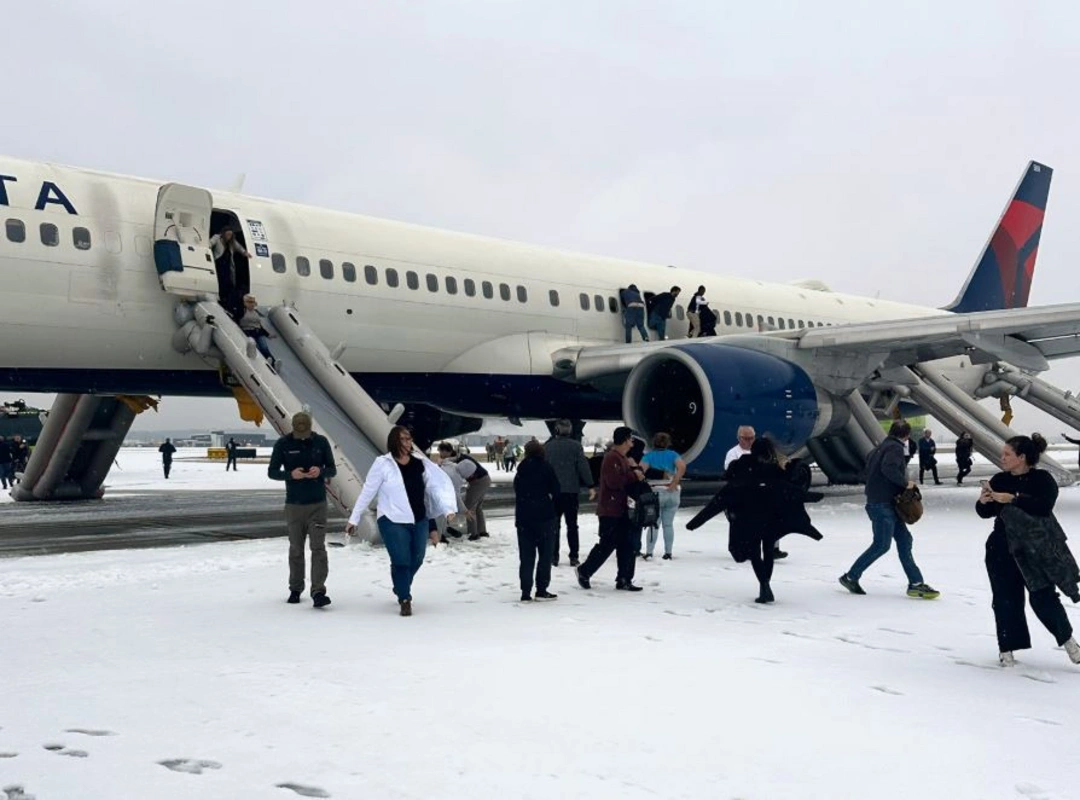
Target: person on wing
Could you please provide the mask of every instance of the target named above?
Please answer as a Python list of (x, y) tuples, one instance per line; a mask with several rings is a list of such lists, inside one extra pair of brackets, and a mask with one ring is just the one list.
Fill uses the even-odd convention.
[(165, 479), (169, 478), (172, 466), (173, 456), (176, 452), (176, 448), (171, 442), (171, 438), (166, 438), (163, 444), (159, 446), (159, 453), (161, 453), (163, 470)]
[(872, 523), (873, 541), (869, 548), (858, 557), (850, 569), (838, 581), (853, 594), (866, 595), (858, 581), (867, 568), (887, 552), (895, 539), (900, 561), (908, 580), (907, 596), (924, 599), (936, 599), (940, 593), (926, 584), (912, 554), (913, 539), (907, 525), (898, 516), (895, 505), (896, 497), (906, 488), (915, 488), (915, 483), (907, 479), (906, 471), (905, 448), (911, 432), (910, 424), (903, 420), (892, 423), (887, 437), (873, 452), (868, 460), (866, 483), (864, 489), (866, 500), (866, 512)]
[(404, 426), (394, 426), (388, 434), (387, 453), (378, 457), (369, 471), (362, 490), (352, 510), (346, 529), (349, 534), (354, 532), (368, 506), (377, 498), (377, 525), (391, 561), (391, 577), (401, 616), (411, 616), (413, 611), (411, 587), (416, 574), (424, 562), (428, 538), (437, 544), (439, 534), (430, 532), (428, 519), (442, 515), (451, 523), (456, 515), (457, 503), (452, 482), (442, 470), (413, 449), (413, 436)]
[(328, 511), (326, 485), (336, 474), (336, 466), (331, 446), (326, 437), (313, 431), (311, 414), (302, 411), (294, 414), (291, 421), (292, 431), (278, 439), (274, 446), (268, 468), (268, 478), (285, 482), (286, 490), (285, 513), (289, 542), (289, 604), (298, 604), (304, 591), (305, 567), (305, 540), (311, 551), (311, 596), (314, 608), (322, 608), (332, 603), (325, 590), (328, 573), (328, 559), (325, 542)]
[(535, 564), (536, 600), (553, 600), (558, 596), (548, 591), (552, 568), (551, 554), (554, 550), (557, 524), (556, 503), (561, 491), (559, 480), (551, 466), (546, 462), (544, 447), (536, 440), (526, 443), (523, 458), (513, 482), (515, 493), (515, 521), (519, 551), (519, 574), (522, 602), (532, 601), (533, 573)]
[(636, 285), (631, 283), (628, 287), (621, 292), (621, 299), (623, 306), (623, 319), (626, 343), (631, 343), (632, 337), (632, 331), (636, 328), (641, 337), (642, 341), (650, 341), (645, 325), (645, 316), (646, 306), (641, 294)]
[[(674, 533), (674, 519), (681, 501), (681, 482), (686, 470), (686, 465), (679, 453), (671, 449), (672, 441), (670, 434), (661, 431), (654, 435), (652, 443), (653, 449), (641, 457), (641, 464), (646, 470), (647, 480), (659, 499), (660, 523), (663, 529), (664, 549), (663, 560), (672, 560)], [(658, 537), (658, 527), (650, 527), (647, 534), (645, 560), (651, 560)]]
[(555, 472), (560, 484), (560, 493), (556, 500), (556, 525), (553, 549), (552, 566), (558, 566), (560, 559), (560, 522), (565, 518), (567, 543), (569, 550), (569, 564), (574, 567), (579, 565), (579, 539), (578, 516), (581, 488), (589, 488), (589, 501), (594, 500), (596, 496), (595, 483), (582, 446), (573, 436), (573, 423), (567, 419), (559, 419), (553, 425), (553, 437), (543, 445), (547, 462)]
[(765, 437), (754, 441), (748, 454), (735, 461), (725, 473), (725, 481), (712, 501), (688, 523), (687, 528), (693, 530), (723, 510), (729, 517), (729, 551), (736, 562), (741, 563), (749, 560), (759, 583), (758, 603), (772, 603), (775, 599), (770, 586), (778, 538), (790, 533), (800, 533), (818, 541), (823, 537), (811, 523), (803, 504), (822, 500), (823, 494), (807, 491), (794, 483), (780, 464), (774, 444)]
[(936, 443), (932, 437), (932, 431), (929, 429), (924, 429), (923, 434), (918, 443), (919, 465), (919, 483), (924, 484), (924, 472), (931, 471), (935, 485), (941, 485), (937, 470), (936, 447)]
[(271, 365), (276, 367), (276, 360), (269, 347), (269, 339), (274, 337), (265, 328), (263, 324), (263, 314), (259, 311), (256, 297), (247, 293), (243, 298), (243, 310), (237, 321), (239, 326), (245, 335), (254, 340), (257, 350)]
[(681, 288), (677, 286), (672, 286), (669, 291), (660, 293), (653, 297), (649, 317), (649, 326), (657, 332), (657, 340), (666, 340), (666, 327), (667, 321), (671, 316), (672, 309), (677, 298), (681, 292)]
[(1054, 520), (1052, 512), (1059, 493), (1057, 484), (1050, 472), (1035, 468), (1046, 447), (1046, 440), (1038, 434), (1012, 437), (1006, 442), (1001, 453), (1002, 471), (983, 484), (975, 509), (981, 519), (995, 519), (993, 530), (987, 540), (985, 561), (992, 592), (992, 606), (995, 618), (1000, 663), (1007, 668), (1016, 664), (1014, 651), (1031, 648), (1031, 643), (1025, 611), (1024, 591), (1026, 587), (1030, 604), (1038, 619), (1067, 652), (1072, 662), (1080, 665), (1080, 646), (1073, 637), (1073, 629), (1057, 592), (1058, 585), (1069, 592), (1074, 603), (1080, 601), (1080, 591), (1077, 587), (1078, 571), (1059, 525), (1051, 536), (1044, 535), (1043, 525)]
[(955, 458), (958, 470), (957, 477), (957, 486), (962, 485), (963, 478), (970, 474), (973, 464), (972, 452), (973, 450), (973, 439), (970, 433), (966, 431), (962, 431), (955, 445)]
[(597, 508), (599, 520), (599, 541), (592, 549), (588, 557), (576, 570), (579, 585), (586, 590), (591, 588), (590, 578), (615, 551), (617, 557), (618, 567), (616, 579), (616, 590), (639, 592), (642, 588), (633, 584), (636, 560), (628, 510), (628, 487), (644, 479), (642, 467), (631, 464), (627, 456), (634, 444), (633, 432), (629, 427), (621, 426), (615, 429), (613, 437), (614, 444), (605, 455), (601, 469)]
[(693, 338), (701, 335), (700, 309), (708, 307), (709, 303), (705, 296), (706, 290), (703, 285), (698, 287), (687, 306), (687, 315), (689, 322), (689, 328), (688, 337)]

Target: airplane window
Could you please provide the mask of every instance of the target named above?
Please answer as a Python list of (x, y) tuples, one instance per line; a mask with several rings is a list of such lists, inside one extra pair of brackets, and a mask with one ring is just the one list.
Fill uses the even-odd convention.
[(560, 303), (559, 295), (557, 290), (549, 290), (549, 298), (550, 304), (554, 307), (558, 307)]
[(321, 259), (319, 263), (321, 276), (325, 279), (332, 279), (334, 276), (334, 267), (332, 261), (325, 259)]
[(40, 235), (42, 244), (50, 247), (54, 247), (59, 245), (60, 236), (58, 227), (51, 223), (41, 223), (40, 228)]
[(608, 310), (612, 313), (619, 313), (619, 305), (617, 300), (615, 297), (609, 296), (608, 299)]
[[(343, 279), (347, 282), (355, 282), (357, 278), (357, 273), (355, 265), (350, 262), (343, 262), (341, 266)], [(371, 280), (377, 281), (377, 273), (373, 267), (370, 267), (371, 272), (365, 276)], [(367, 272), (367, 267), (364, 271)]]
[(89, 250), (91, 247), (91, 233), (87, 228), (81, 227), (75, 227), (73, 230), (73, 242), (76, 249), (83, 250)]
[(451, 276), (446, 276), (445, 281), (446, 289), (447, 293), (452, 295), (457, 294), (458, 290), (457, 279)]
[(677, 319), (681, 321), (685, 318), (685, 314), (684, 309), (681, 305), (677, 305), (675, 309)]
[(798, 323), (798, 327), (801, 329), (806, 327), (806, 326), (803, 320), (799, 320)]
[(587, 294), (581, 293), (579, 297), (580, 301), (581, 308), (586, 311), (590, 310), (590, 300)]
[(764, 329), (765, 322), (763, 316), (759, 314), (757, 317), (757, 328), (759, 331)]
[(141, 256), (149, 256), (151, 253), (151, 246), (149, 237), (142, 235), (135, 236), (135, 246), (137, 254)]
[(789, 328), (794, 329), (795, 327), (795, 323), (793, 319), (789, 318), (787, 319)]
[(494, 291), (492, 283), (487, 281), (482, 281), (482, 288), (483, 296), (488, 299), (492, 299), (494, 295)]
[(310, 263), (307, 257), (298, 256), (296, 260), (297, 273), (302, 276), (309, 276), (311, 272)]
[(605, 306), (604, 298), (600, 295), (594, 295), (594, 304), (596, 311), (602, 312), (604, 310)]
[(517, 296), (518, 301), (522, 303), (526, 303), (528, 299), (526, 287), (519, 285), (516, 290)]
[(743, 316), (741, 312), (735, 312), (734, 318), (736, 326), (741, 327), (743, 326)]
[(419, 286), (419, 281), (418, 274), (413, 271), (406, 271), (406, 284), (409, 289), (414, 290), (418, 290)]
[(271, 257), (272, 268), (275, 273), (285, 273), (287, 268), (285, 258), (281, 253), (274, 252)]
[(398, 272), (392, 268), (386, 268), (386, 282), (389, 287), (394, 288), (399, 287), (399, 279)]
[(778, 319), (778, 324), (779, 328), (783, 330), (784, 329), (786, 328), (786, 323), (783, 317)]
[(464, 290), (466, 295), (470, 297), (475, 296), (476, 290), (475, 283), (473, 279), (464, 279)]
[(120, 236), (116, 232), (110, 231), (106, 231), (105, 236), (105, 244), (108, 252), (114, 254), (119, 254), (122, 250), (122, 241)]
[(511, 298), (511, 291), (509, 285), (501, 282), (500, 287), (500, 297), (505, 301), (509, 301)]
[(732, 314), (728, 309), (723, 312), (724, 321), (725, 325), (730, 326), (732, 325)]
[(775, 326), (775, 322), (774, 317), (770, 316), (767, 319), (768, 324), (770, 328)]
[(21, 243), (25, 241), (26, 236), (25, 225), (21, 220), (13, 219), (6, 220), (6, 232), (8, 240), (15, 243)]
[(427, 289), (431, 292), (437, 292), (439, 287), (439, 282), (437, 276), (433, 274), (429, 273), (426, 276), (426, 281)]

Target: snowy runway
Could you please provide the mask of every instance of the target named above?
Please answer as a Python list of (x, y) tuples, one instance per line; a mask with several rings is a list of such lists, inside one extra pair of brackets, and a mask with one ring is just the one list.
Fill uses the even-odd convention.
[[(864, 576), (868, 597), (849, 596), (835, 581), (869, 540), (869, 525), (859, 504), (835, 497), (812, 509), (825, 541), (788, 537), (789, 559), (776, 565), (775, 606), (759, 607), (750, 566), (733, 564), (726, 552), (726, 526), (715, 521), (693, 534), (681, 528), (692, 512), (679, 514), (675, 561), (638, 563), (639, 595), (613, 591), (613, 558), (582, 592), (566, 565), (555, 570), (556, 602), (518, 604), (516, 547), (508, 521), (496, 523), (490, 540), (433, 549), (414, 586), (416, 616), (397, 617), (385, 552), (364, 547), (331, 550), (330, 608), (286, 605), (286, 543), (268, 540), (142, 551), (105, 552), (0, 560), (3, 684), (0, 694), (0, 789), (17, 785), (40, 800), (47, 798), (650, 798), (1078, 798), (1080, 672), (1031, 616), (1034, 647), (1011, 672), (999, 669), (981, 551), (989, 526), (972, 512), (976, 488), (927, 489), (928, 516), (914, 528), (917, 558), (929, 582), (944, 592), (940, 601), (909, 600), (894, 552)], [(1080, 531), (1080, 489), (1067, 489), (1058, 501), (1059, 516), (1068, 531)], [(595, 541), (595, 518), (585, 517), (583, 542)]]

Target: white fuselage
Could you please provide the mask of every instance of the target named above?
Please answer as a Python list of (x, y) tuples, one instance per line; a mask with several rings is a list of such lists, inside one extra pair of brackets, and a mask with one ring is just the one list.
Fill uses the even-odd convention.
[[(266, 255), (251, 259), (251, 289), (262, 305), (293, 303), (325, 343), (345, 342), (342, 364), (353, 374), (426, 373), (477, 375), (551, 376), (551, 353), (562, 346), (622, 342), (624, 332), (616, 298), (620, 289), (633, 282), (644, 291), (661, 292), (676, 284), (683, 289), (668, 329), (669, 339), (687, 335), (684, 307), (699, 284), (705, 285), (720, 335), (758, 330), (758, 318), (782, 327), (908, 318), (946, 313), (938, 309), (602, 257), (582, 255), (235, 194), (214, 193), (214, 208), (235, 213), (252, 254), (256, 252), (250, 220), (261, 223)], [(163, 374), (163, 393), (187, 393), (177, 375), (213, 372), (195, 353), (181, 354), (172, 348), (174, 298), (161, 289), (153, 258), (156, 182), (46, 164), (0, 158), (0, 176), (6, 176), (0, 218), (0, 386), (42, 391), (57, 390), (46, 376), (71, 371), (96, 370), (95, 391), (107, 391), (109, 372), (137, 371), (143, 375)], [(355, 265), (356, 281), (343, 279), (342, 263)], [(298, 258), (308, 259), (310, 275), (298, 274)], [(397, 270), (399, 285), (388, 286), (387, 270)], [(418, 288), (409, 288), (410, 273), (415, 273)], [(475, 285), (475, 295), (466, 294), (467, 280)], [(16, 242), (20, 222), (26, 239)]]

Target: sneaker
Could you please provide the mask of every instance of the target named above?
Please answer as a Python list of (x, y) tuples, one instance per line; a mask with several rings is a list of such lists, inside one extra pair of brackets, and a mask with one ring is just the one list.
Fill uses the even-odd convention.
[(672, 560), (672, 554), (670, 553), (665, 553), (662, 557), (663, 560)]
[(411, 600), (399, 600), (400, 610), (400, 616), (407, 617), (412, 616), (412, 611)]
[[(532, 602), (533, 599), (530, 593), (524, 591), (521, 596), (521, 602)], [(539, 597), (541, 593), (537, 592), (537, 597)]]
[(537, 591), (535, 596), (537, 600), (552, 600), (557, 599), (557, 595), (546, 590), (541, 591)]
[(299, 604), (301, 600), (301, 592), (297, 591), (291, 591), (286, 602), (290, 604)]
[(1074, 638), (1070, 638), (1063, 646), (1069, 656), (1070, 660), (1075, 664), (1080, 664), (1080, 646)]
[(313, 594), (312, 598), (314, 608), (322, 608), (332, 603), (331, 600), (324, 591), (319, 593)]
[(846, 573), (839, 578), (840, 584), (853, 594), (858, 595), (865, 595), (866, 593), (856, 579), (850, 578)]
[(1016, 661), (1012, 651), (999, 652), (999, 662), (1002, 667), (1012, 667), (1016, 666)]
[(638, 586), (629, 581), (616, 581), (616, 590), (635, 592), (639, 592), (643, 590), (643, 587)]
[(936, 590), (924, 583), (909, 585), (907, 592), (908, 597), (922, 599), (935, 599), (940, 596), (940, 592)]
[(779, 560), (788, 557), (788, 553), (780, 549), (779, 546), (774, 546), (773, 552), (773, 556), (774, 560)]
[(589, 578), (581, 573), (580, 568), (575, 568), (575, 572), (579, 586), (585, 590), (591, 589), (591, 586)]

